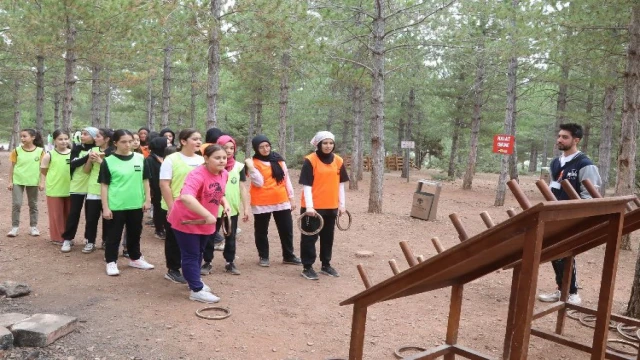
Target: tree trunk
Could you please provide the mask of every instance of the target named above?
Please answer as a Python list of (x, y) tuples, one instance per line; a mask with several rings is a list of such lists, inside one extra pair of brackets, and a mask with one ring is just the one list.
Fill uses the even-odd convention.
[(286, 50), (282, 55), (281, 61), (282, 71), (280, 82), (279, 116), (279, 140), (278, 149), (281, 155), (283, 155), (286, 159), (286, 150), (287, 152), (286, 144), (287, 140), (286, 136), (287, 124), (287, 112), (289, 89), (288, 81), (290, 62), (290, 55)]
[(253, 148), (252, 147), (252, 139), (255, 135), (254, 128), (255, 124), (256, 112), (256, 105), (254, 104), (250, 106), (250, 115), (249, 120), (248, 133), (245, 145), (245, 158), (250, 158), (252, 153)]
[(196, 129), (196, 112), (197, 90), (197, 73), (195, 68), (191, 68), (191, 86), (190, 91), (191, 89), (190, 106), (190, 128)]
[(349, 150), (348, 147), (348, 143), (350, 132), (349, 130), (351, 126), (351, 122), (349, 117), (348, 116), (344, 116), (342, 123), (342, 137), (340, 142), (337, 146), (335, 151), (341, 154), (347, 154)]
[(152, 79), (150, 76), (147, 81), (147, 128), (151, 131), (155, 131), (155, 119), (153, 115), (154, 108), (153, 105), (154, 98), (153, 96)]
[(207, 115), (206, 128), (208, 129), (217, 126), (217, 99), (219, 88), (220, 66), (220, 27), (221, 5), (221, 0), (211, 0), (211, 4), (210, 8), (211, 14), (211, 23), (209, 37), (208, 62), (208, 75), (207, 98)]
[(71, 131), (72, 125), (73, 94), (76, 81), (75, 72), (76, 61), (75, 44), (77, 31), (71, 19), (67, 15), (66, 22), (67, 27), (66, 32), (65, 66), (65, 94), (63, 102), (63, 121), (62, 128), (68, 131)]
[(603, 109), (603, 117), (601, 129), (598, 159), (598, 165), (599, 171), (602, 181), (602, 186), (600, 190), (601, 194), (604, 198), (606, 190), (609, 185), (610, 168), (611, 164), (612, 136), (613, 123), (615, 122), (616, 110), (617, 76), (615, 62), (611, 61), (610, 64), (611, 67), (609, 71), (610, 75), (609, 83), (605, 89)]
[(21, 112), (20, 108), (21, 102), (21, 98), (20, 94), (21, 88), (21, 84), (19, 80), (14, 80), (14, 108), (13, 129), (12, 134), (9, 145), (9, 150), (11, 150), (18, 146), (20, 142), (21, 120)]
[(476, 166), (478, 145), (480, 126), (482, 118), (483, 95), (485, 74), (485, 66), (483, 57), (484, 49), (484, 44), (482, 41), (478, 47), (477, 53), (476, 76), (474, 86), (474, 104), (471, 128), (470, 144), (469, 155), (467, 163), (467, 168), (463, 180), (462, 189), (467, 190), (471, 189)]
[(161, 128), (166, 128), (169, 124), (169, 113), (171, 93), (171, 57), (173, 49), (172, 45), (168, 45), (164, 50), (163, 80), (162, 102), (161, 107)]
[(372, 168), (369, 194), (368, 213), (382, 213), (383, 203), (384, 167), (385, 150), (384, 137), (384, 114), (385, 56), (385, 19), (384, 11), (388, 5), (386, 0), (376, 0), (372, 30), (373, 43), (371, 52), (372, 60), (372, 76), (373, 80), (372, 85), (372, 115), (370, 128), (371, 140), (371, 154)]
[[(455, 179), (456, 175), (456, 157), (458, 153), (460, 144), (460, 133), (463, 125), (463, 121), (462, 116), (464, 105), (464, 95), (458, 95), (456, 99), (455, 108), (455, 114), (453, 124), (452, 142), (450, 155), (449, 158), (448, 171), (447, 175), (449, 179)], [(464, 81), (464, 74), (462, 74), (459, 80)]]
[(569, 77), (570, 67), (566, 59), (565, 60), (561, 67), (561, 77), (560, 81), (558, 85), (558, 93), (556, 109), (556, 124), (555, 129), (559, 129), (559, 125), (565, 123), (566, 119), (566, 115), (568, 100), (568, 81)]
[(60, 127), (60, 105), (61, 99), (60, 92), (56, 87), (54, 94), (54, 129), (59, 129)]
[(581, 151), (586, 154), (590, 153), (589, 152), (589, 144), (591, 129), (591, 121), (593, 109), (594, 85), (593, 81), (590, 81), (589, 86), (586, 103), (585, 110), (587, 120), (584, 126), (584, 131), (583, 138), (580, 143), (581, 143)]
[(326, 125), (326, 131), (332, 132), (331, 131), (332, 127), (335, 117), (335, 113), (334, 108), (330, 108), (328, 111)]
[(36, 87), (37, 85), (36, 93), (36, 130), (42, 134), (44, 134), (44, 102), (45, 90), (44, 86), (45, 76), (45, 60), (44, 56), (37, 56), (36, 79)]
[[(405, 122), (401, 116), (398, 121), (398, 128), (397, 141), (395, 153), (399, 156), (403, 155), (402, 154), (402, 150), (401, 143), (404, 139), (405, 135)], [(401, 111), (403, 112), (407, 111), (405, 109), (406, 105), (403, 101), (401, 104)]]
[(105, 96), (106, 96), (105, 101), (105, 128), (111, 129), (111, 89), (110, 76), (109, 72), (107, 72), (105, 84), (106, 93)]
[[(627, 195), (634, 194), (635, 186), (635, 178), (636, 166), (635, 162), (638, 119), (640, 114), (640, 4), (633, 6), (632, 20), (629, 29), (629, 35), (630, 37), (627, 54), (627, 67), (624, 76), (624, 89), (622, 115), (620, 147), (618, 155), (618, 168), (615, 195)], [(629, 237), (626, 237), (622, 242), (621, 249), (630, 250)], [(638, 305), (640, 309), (640, 298), (637, 298)], [(635, 315), (640, 315), (640, 311)]]
[[(413, 122), (415, 110), (415, 92), (413, 88), (409, 92), (409, 100), (407, 118), (406, 128), (405, 135), (405, 140), (412, 141), (412, 134)], [(410, 157), (411, 149), (407, 149), (403, 155), (403, 159), (402, 178), (409, 178)]]
[(100, 87), (100, 72), (101, 70), (99, 66), (95, 65), (91, 67), (92, 71), (92, 87), (91, 110), (91, 122), (93, 127), (100, 128), (101, 123), (100, 108), (100, 98), (101, 94)]
[(263, 116), (263, 88), (259, 87), (257, 91), (257, 97), (255, 107), (255, 133), (258, 134), (262, 134)]
[(538, 151), (535, 143), (533, 142), (532, 141), (530, 152), (529, 164), (528, 171), (531, 172), (536, 172), (537, 170), (537, 165)]
[(354, 125), (351, 162), (349, 188), (351, 190), (358, 190), (358, 182), (360, 179), (357, 172), (363, 167), (363, 150), (362, 146), (363, 142), (363, 125), (364, 121), (363, 108), (363, 104), (364, 90), (358, 85), (354, 85), (352, 98), (353, 102), (354, 121)]
[[(555, 137), (551, 135), (552, 131), (551, 129), (546, 131), (547, 135), (543, 137), (543, 146), (542, 163), (542, 167), (547, 167), (548, 155), (548, 144), (550, 137), (555, 138)], [(552, 126), (554, 124), (552, 124), (548, 126)], [(553, 152), (554, 151), (550, 152), (553, 153)]]
[[(514, 33), (516, 24), (515, 12), (517, 8), (519, 0), (512, 0), (513, 14), (511, 21), (512, 28), (509, 35), (512, 54), (509, 60), (507, 75), (506, 104), (504, 127), (504, 133), (515, 137), (516, 118), (517, 110), (517, 74), (518, 60), (516, 52), (516, 46), (514, 37)], [(505, 199), (507, 175), (509, 174), (511, 179), (517, 179), (518, 175), (517, 164), (517, 156), (515, 152), (515, 143), (513, 155), (502, 155), (501, 160), (501, 170), (498, 181), (495, 201), (493, 206), (503, 206)]]

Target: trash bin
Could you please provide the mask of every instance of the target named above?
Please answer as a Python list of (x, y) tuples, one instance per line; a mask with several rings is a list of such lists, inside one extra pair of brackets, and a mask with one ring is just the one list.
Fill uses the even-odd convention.
[[(410, 215), (412, 217), (427, 220), (436, 220), (438, 203), (442, 185), (440, 182), (428, 180), (419, 180), (418, 182), (417, 189), (413, 196), (413, 200)], [(428, 190), (424, 188), (428, 186)]]

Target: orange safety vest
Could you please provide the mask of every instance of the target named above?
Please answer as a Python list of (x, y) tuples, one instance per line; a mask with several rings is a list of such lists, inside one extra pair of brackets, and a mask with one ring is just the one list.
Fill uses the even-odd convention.
[[(334, 154), (334, 160), (329, 164), (322, 163), (315, 152), (305, 157), (310, 161), (313, 171), (313, 179), (312, 194), (314, 209), (337, 209), (339, 206), (339, 196), (340, 170), (343, 164), (343, 159), (339, 156)], [(301, 206), (306, 207), (304, 196), (304, 191), (301, 200)]]
[[(263, 187), (257, 187), (251, 184), (250, 188), (251, 206), (258, 206), (277, 205), (289, 201), (286, 186), (284, 181), (279, 185), (273, 177), (270, 163), (264, 164), (260, 160), (255, 160), (254, 163), (255, 168), (260, 172), (264, 179)], [(283, 161), (279, 164), (284, 168)]]

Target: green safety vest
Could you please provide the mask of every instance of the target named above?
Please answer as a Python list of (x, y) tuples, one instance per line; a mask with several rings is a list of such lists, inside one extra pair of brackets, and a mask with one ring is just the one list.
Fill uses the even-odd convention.
[[(98, 180), (100, 169), (101, 164), (93, 163), (88, 179), (88, 184), (87, 193), (94, 195), (101, 195), (101, 185)], [(99, 147), (95, 147), (90, 150), (93, 152), (100, 153), (104, 153)]]
[[(74, 169), (73, 176), (71, 177), (70, 188), (70, 193), (81, 194), (86, 194), (88, 189), (88, 185), (89, 175), (83, 171), (83, 166), (79, 166)], [(88, 154), (89, 151), (83, 150), (79, 152), (78, 158), (82, 158)]]
[(105, 158), (111, 177), (108, 187), (108, 203), (110, 211), (119, 211), (126, 210), (141, 209), (145, 201), (144, 185), (143, 181), (144, 159), (143, 155), (138, 153), (133, 153), (133, 157), (129, 160), (120, 160), (116, 155)]
[[(231, 209), (231, 214), (227, 214), (230, 216), (234, 216), (239, 214), (240, 206), (241, 202), (240, 183), (240, 174), (244, 167), (244, 164), (240, 162), (236, 162), (233, 169), (229, 173), (228, 181), (227, 182), (225, 192), (225, 197), (229, 204)], [(224, 207), (221, 204), (218, 217), (221, 217), (223, 212)]]
[(13, 175), (13, 183), (17, 185), (30, 186), (39, 186), (40, 170), (40, 162), (43, 151), (43, 148), (37, 147), (31, 151), (27, 151), (22, 148), (22, 146), (16, 147), (17, 160), (14, 166)]
[(70, 197), (70, 182), (71, 178), (70, 173), (70, 152), (66, 154), (61, 154), (55, 149), (49, 152), (50, 156), (50, 160), (46, 178), (46, 196), (51, 197)]
[[(188, 174), (195, 168), (187, 164), (182, 158), (180, 153), (176, 152), (168, 156), (167, 158), (171, 158), (172, 168), (172, 176), (170, 186), (173, 198), (175, 199), (179, 197), (182, 188), (185, 180)], [(168, 206), (163, 196), (161, 200), (161, 208), (168, 211)]]

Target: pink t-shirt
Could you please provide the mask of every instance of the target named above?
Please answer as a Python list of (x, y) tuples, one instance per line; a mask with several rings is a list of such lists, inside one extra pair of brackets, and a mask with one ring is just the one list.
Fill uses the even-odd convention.
[[(219, 174), (215, 175), (208, 171), (205, 165), (197, 167), (188, 174), (185, 180), (181, 191), (181, 195), (192, 195), (210, 212), (217, 217), (222, 198), (225, 193), (225, 189), (228, 178), (228, 172), (225, 170)], [(182, 224), (181, 222), (185, 220), (193, 220), (202, 219), (202, 216), (197, 215), (186, 207), (179, 197), (174, 203), (167, 220), (171, 224), (172, 228), (185, 233), (207, 235), (215, 233), (215, 224)]]

